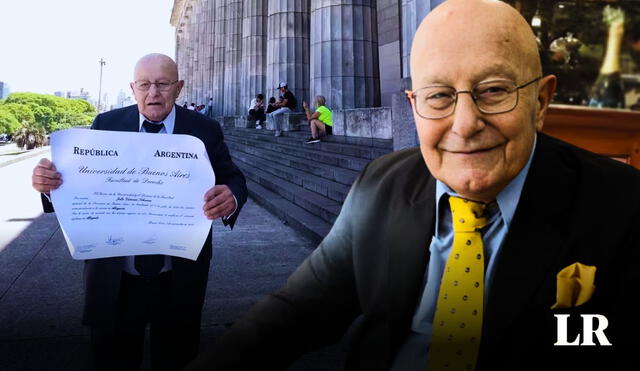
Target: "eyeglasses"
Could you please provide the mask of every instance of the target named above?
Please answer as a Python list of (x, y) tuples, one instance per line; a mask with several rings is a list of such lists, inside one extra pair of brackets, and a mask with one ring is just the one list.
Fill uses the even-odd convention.
[(428, 119), (438, 119), (446, 117), (454, 113), (459, 94), (466, 93), (470, 94), (479, 111), (485, 114), (497, 114), (509, 112), (517, 106), (519, 98), (519, 90), (539, 80), (543, 76), (539, 76), (528, 82), (517, 86), (515, 82), (508, 80), (495, 80), (483, 82), (478, 84), (470, 90), (457, 91), (453, 88), (448, 86), (427, 86), (414, 91), (406, 91), (407, 96), (414, 102), (414, 106), (417, 114), (423, 118)]
[(168, 91), (174, 84), (178, 82), (178, 80), (171, 82), (152, 82), (144, 80), (138, 80), (133, 83), (135, 88), (141, 91), (148, 91), (151, 87), (151, 85), (155, 85), (158, 91)]

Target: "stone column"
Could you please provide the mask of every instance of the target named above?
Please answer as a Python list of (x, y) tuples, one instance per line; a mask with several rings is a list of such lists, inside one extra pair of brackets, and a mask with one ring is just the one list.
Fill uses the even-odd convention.
[(226, 0), (215, 0), (214, 42), (214, 53), (213, 62), (214, 66), (212, 90), (214, 117), (223, 115), (224, 92), (225, 76), (225, 55), (226, 41), (225, 37), (226, 31)]
[(198, 83), (198, 76), (194, 72), (194, 62), (197, 57), (197, 52), (198, 20), (203, 18), (197, 14), (201, 6), (196, 1), (188, 0), (174, 2), (174, 8), (171, 20), (171, 24), (176, 27), (176, 39), (175, 60), (178, 65), (178, 70), (179, 78), (185, 80), (185, 85), (177, 101), (181, 105), (186, 101), (190, 102), (194, 101), (195, 88)]
[[(177, 64), (178, 68), (178, 73), (179, 79), (184, 79), (186, 76), (184, 66), (184, 45), (183, 35), (184, 31), (179, 25), (177, 28), (175, 39), (175, 60)], [(176, 102), (181, 105), (183, 103), (186, 91), (182, 90)]]
[(302, 110), (302, 100), (309, 101), (309, 0), (292, 1), (282, 0), (270, 0), (268, 6), (267, 55), (267, 82), (266, 97), (273, 96), (278, 97), (281, 93), (276, 89), (280, 81), (288, 82), (289, 89), (296, 97), (298, 101), (297, 110)]
[(401, 0), (402, 32), (402, 78), (408, 78), (411, 76), (409, 62), (410, 52), (414, 34), (421, 22), (431, 10), (444, 1), (445, 0)]
[(206, 39), (205, 43), (206, 47), (206, 56), (205, 61), (206, 69), (205, 80), (206, 78), (205, 87), (205, 100), (204, 104), (208, 104), (209, 100), (212, 96), (213, 78), (214, 65), (213, 61), (214, 47), (214, 26), (215, 4), (215, 0), (206, 0), (207, 23), (206, 34)]
[(193, 73), (192, 100), (196, 105), (200, 104), (200, 93), (202, 81), (201, 79), (202, 53), (202, 2), (199, 1), (194, 2), (193, 17), (194, 24), (193, 25), (194, 34), (192, 39), (193, 53), (194, 53), (192, 62), (193, 66)]
[(209, 76), (209, 61), (210, 55), (209, 44), (210, 32), (209, 28), (210, 18), (210, 0), (201, 0), (201, 24), (200, 49), (201, 54), (199, 58), (200, 72), (200, 81), (201, 79), (198, 103), (206, 105), (208, 98), (208, 92), (210, 83)]
[(187, 31), (186, 58), (186, 72), (187, 80), (185, 81), (186, 99), (189, 105), (194, 99), (194, 88), (195, 82), (193, 61), (195, 57), (194, 52), (194, 45), (195, 31), (194, 32), (195, 23), (194, 22), (195, 18), (193, 6), (189, 5), (185, 16), (187, 24), (186, 27)]
[(227, 0), (226, 17), (226, 22), (227, 26), (226, 31), (225, 66), (224, 101), (223, 112), (225, 116), (230, 116), (242, 114), (242, 106), (240, 100), (240, 82), (241, 48), (242, 26), (242, 0)]
[(200, 81), (201, 79), (199, 94), (199, 104), (206, 104), (206, 100), (208, 81), (208, 47), (207, 43), (208, 37), (208, 8), (207, 10), (208, 0), (201, 0), (201, 17), (202, 15), (201, 25), (200, 46), (201, 54), (199, 58), (200, 72)]
[(185, 90), (185, 98), (187, 102), (191, 102), (191, 88), (193, 85), (193, 80), (191, 60), (193, 60), (192, 45), (191, 34), (192, 36), (191, 23), (191, 17), (188, 11), (185, 17), (185, 43), (184, 52), (185, 64), (184, 62), (185, 76), (184, 88)]
[(377, 13), (378, 17), (377, 21), (379, 53), (379, 63), (381, 106), (392, 106), (392, 96), (398, 92), (402, 92), (404, 88), (402, 80), (401, 35), (400, 0), (377, 0)]
[[(188, 41), (187, 34), (187, 28), (186, 21), (184, 13), (180, 19), (179, 18), (178, 25), (179, 29), (178, 34), (178, 43), (176, 46), (176, 55), (179, 71), (179, 77), (185, 81), (185, 85), (188, 78), (187, 68), (186, 66)], [(181, 102), (186, 101), (188, 96), (188, 93), (186, 89), (183, 89), (180, 95)]]
[(267, 0), (244, 0), (243, 9), (242, 44), (241, 79), (240, 96), (240, 100), (243, 110), (240, 114), (245, 114), (248, 109), (248, 105), (252, 98), (257, 94), (262, 93), (266, 95), (267, 90), (266, 83), (267, 11)]
[(378, 52), (376, 0), (342, 0), (333, 2), (312, 1), (311, 20), (311, 94), (310, 99), (313, 100), (316, 95), (324, 95), (327, 99), (327, 105), (333, 109), (347, 109), (380, 106), (380, 88)]

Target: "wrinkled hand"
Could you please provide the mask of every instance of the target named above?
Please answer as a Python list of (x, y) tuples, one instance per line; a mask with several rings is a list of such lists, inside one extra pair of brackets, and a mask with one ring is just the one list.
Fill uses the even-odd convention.
[(233, 212), (236, 207), (233, 194), (227, 185), (217, 185), (205, 192), (204, 199), (205, 204), (204, 204), (203, 208), (205, 216), (210, 220), (216, 219), (222, 217), (228, 216)]
[(33, 170), (32, 177), (32, 185), (35, 190), (39, 192), (49, 194), (51, 190), (57, 189), (62, 183), (61, 174), (56, 169), (55, 165), (49, 160), (45, 158), (42, 158)]

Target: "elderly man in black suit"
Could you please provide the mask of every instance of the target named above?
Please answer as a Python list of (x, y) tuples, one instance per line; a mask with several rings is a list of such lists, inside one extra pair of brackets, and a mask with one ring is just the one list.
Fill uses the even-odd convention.
[[(94, 367), (98, 370), (138, 370), (141, 364), (146, 324), (150, 323), (151, 366), (155, 370), (178, 370), (197, 354), (199, 342), (201, 312), (205, 295), (210, 260), (212, 255), (212, 237), (210, 232), (197, 261), (161, 255), (120, 257), (86, 260), (84, 273), (85, 285), (85, 302), (83, 323), (90, 327)], [(97, 115), (91, 129), (192, 135), (203, 141), (216, 176), (216, 184), (204, 194), (203, 212), (210, 220), (221, 218), (225, 225), (233, 226), (247, 197), (245, 178), (231, 160), (220, 126), (217, 122), (195, 112), (177, 106), (175, 102), (185, 82), (178, 78), (177, 66), (171, 58), (160, 54), (151, 54), (144, 57), (136, 64), (132, 89), (138, 104)], [(42, 193), (45, 211), (54, 211), (46, 194), (59, 187), (62, 181), (53, 163), (43, 158), (33, 171), (32, 182), (35, 189)]]
[(638, 311), (632, 299), (638, 291), (640, 251), (640, 173), (632, 167), (586, 151), (539, 133), (556, 86), (555, 76), (543, 76), (535, 38), (526, 20), (508, 4), (493, 0), (450, 0), (436, 7), (419, 26), (412, 45), (411, 62), (413, 89), (409, 94), (421, 146), (384, 156), (368, 165), (355, 182), (330, 233), (293, 274), (284, 287), (257, 304), (218, 341), (217, 346), (194, 361), (187, 370), (281, 369), (305, 351), (337, 341), (351, 324), (349, 353), (345, 364), (347, 370), (477, 370), (636, 369), (630, 359), (637, 355)]

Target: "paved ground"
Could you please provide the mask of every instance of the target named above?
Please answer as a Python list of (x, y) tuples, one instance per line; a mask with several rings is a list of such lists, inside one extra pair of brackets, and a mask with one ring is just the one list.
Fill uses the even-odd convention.
[[(80, 325), (83, 293), (81, 283), (82, 263), (71, 259), (54, 214), (42, 214), (37, 193), (30, 187), (30, 173), (40, 157), (49, 155), (46, 149), (17, 154), (16, 148), (0, 146), (0, 190), (2, 194), (0, 209), (0, 370), (59, 370), (72, 371), (89, 369), (87, 330)], [(202, 323), (203, 345), (211, 343), (230, 324), (262, 296), (280, 286), (294, 269), (313, 250), (313, 244), (250, 200), (243, 210), (233, 231), (224, 228), (220, 222), (214, 223), (214, 253)], [(288, 371), (341, 370), (344, 345), (338, 345), (306, 356), (290, 367)]]
[(7, 143), (5, 142), (0, 142), (0, 168), (22, 160), (40, 155), (49, 151), (49, 147), (38, 148), (33, 150), (28, 151), (18, 147), (12, 142)]

